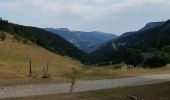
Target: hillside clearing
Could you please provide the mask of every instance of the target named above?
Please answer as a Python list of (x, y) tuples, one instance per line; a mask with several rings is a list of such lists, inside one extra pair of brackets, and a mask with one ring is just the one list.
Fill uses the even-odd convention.
[[(104, 79), (116, 78), (121, 77), (125, 77), (136, 76), (146, 74), (169, 73), (170, 71), (170, 66), (168, 65), (165, 67), (153, 69), (147, 69), (139, 68), (131, 69), (133, 68), (123, 69), (115, 69), (114, 66), (116, 65), (113, 65), (98, 67), (89, 66), (81, 64), (79, 61), (73, 60), (71, 58), (58, 55), (48, 51), (38, 46), (31, 43), (27, 43), (27, 44), (17, 42), (13, 37), (7, 33), (6, 32), (7, 37), (5, 41), (0, 41), (0, 68), (1, 66), (0, 73), (0, 85), (9, 85), (26, 84), (47, 83), (54, 83), (69, 82), (68, 77), (67, 77), (71, 72), (71, 68), (74, 67), (80, 71), (81, 75), (79, 76), (79, 80)], [(43, 68), (48, 62), (49, 64), (49, 72), (50, 78), (48, 79), (43, 79), (41, 78), (43, 74)], [(28, 78), (29, 72), (29, 63), (30, 59), (32, 62), (33, 74), (33, 78)]]
[(50, 76), (56, 77), (60, 77), (64, 75), (62, 74), (68, 73), (70, 72), (72, 67), (79, 69), (82, 67), (82, 64), (79, 62), (68, 57), (61, 56), (48, 51), (36, 45), (32, 44), (26, 44), (17, 42), (12, 36), (6, 33), (7, 37), (8, 38), (4, 41), (1, 41), (0, 44), (0, 68), (1, 66), (0, 73), (0, 79), (9, 79), (20, 78), (24, 78), (28, 77), (29, 73), (29, 61), (31, 60), (32, 62), (33, 76), (37, 78), (43, 77), (42, 76), (43, 72), (42, 71), (44, 66), (48, 63), (49, 63), (49, 72)]

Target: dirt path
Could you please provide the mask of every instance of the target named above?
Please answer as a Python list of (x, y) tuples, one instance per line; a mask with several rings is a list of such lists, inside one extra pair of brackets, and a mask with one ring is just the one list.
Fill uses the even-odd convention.
[[(80, 81), (78, 81), (77, 80), (76, 85), (73, 91), (75, 92), (90, 91), (90, 90), (105, 89), (118, 87), (129, 86), (140, 85), (158, 83), (163, 82), (170, 81), (170, 74), (156, 74), (154, 75), (146, 75), (133, 77), (125, 78), (110, 79), (98, 80)], [(68, 93), (71, 84), (67, 83), (61, 84), (48, 83), (50, 84), (42, 84), (30, 85), (12, 86), (0, 87), (0, 98), (20, 97), (31, 96), (42, 95), (53, 94), (64, 93)]]

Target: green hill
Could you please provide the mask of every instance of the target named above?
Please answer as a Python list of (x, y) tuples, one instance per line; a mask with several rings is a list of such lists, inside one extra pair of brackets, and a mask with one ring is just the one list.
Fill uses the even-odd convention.
[(0, 30), (7, 32), (11, 34), (19, 41), (24, 42), (31, 41), (31, 42), (40, 46), (48, 50), (60, 55), (72, 57), (78, 60), (79, 60), (84, 63), (87, 62), (87, 54), (83, 52), (61, 37), (57, 35), (46, 31), (40, 28), (25, 26), (14, 24), (7, 21), (1, 19), (0, 22)]

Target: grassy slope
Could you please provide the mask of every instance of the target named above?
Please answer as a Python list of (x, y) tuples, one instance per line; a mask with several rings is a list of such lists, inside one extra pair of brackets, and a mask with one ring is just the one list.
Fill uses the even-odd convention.
[(126, 68), (127, 65), (123, 64), (119, 64), (122, 66), (125, 66), (121, 69), (114, 69), (115, 66), (118, 66), (116, 65), (111, 65), (100, 67), (90, 66), (86, 66), (83, 72), (83, 77), (81, 78), (90, 79), (105, 79), (116, 78), (125, 77), (136, 76), (148, 74), (157, 74), (170, 73), (170, 64), (166, 66), (158, 68), (153, 69), (149, 68)]
[[(169, 73), (170, 71), (170, 66), (154, 69), (141, 69), (143, 68), (135, 69), (131, 69), (123, 70), (119, 69), (117, 70), (113, 69), (114, 65), (106, 66), (97, 68), (97, 67), (88, 66), (84, 67), (83, 66), (80, 62), (76, 61), (72, 61), (71, 58), (58, 55), (57, 55), (42, 48), (32, 44), (28, 44), (18, 43), (11, 35), (7, 34), (7, 38), (4, 42), (0, 41), (0, 85), (7, 84), (21, 84), (39, 82), (60, 82), (67, 81), (65, 76), (70, 72), (72, 67), (75, 67), (80, 69), (84, 68), (85, 69), (81, 70), (82, 74), (80, 78), (81, 79), (96, 79), (111, 78), (124, 77), (140, 75), (152, 73)], [(42, 76), (42, 71), (43, 67), (49, 60), (49, 72), (51, 77), (48, 81), (44, 81), (39, 78)], [(29, 80), (28, 76), (29, 70), (29, 60), (32, 60), (33, 68), (33, 75), (38, 78)], [(50, 79), (52, 78), (53, 80)]]
[(103, 90), (94, 91), (90, 92), (86, 92), (70, 94), (52, 95), (41, 96), (31, 97), (18, 98), (4, 99), (5, 100), (131, 100), (128, 97), (128, 95), (136, 96), (144, 99), (145, 100), (170, 100), (170, 94), (169, 96), (170, 90), (170, 82), (166, 82), (168, 83), (162, 83), (150, 85), (140, 86), (134, 86), (130, 87), (118, 88)]
[(72, 67), (74, 67), (81, 68), (82, 64), (80, 62), (76, 61), (72, 61), (71, 58), (61, 56), (50, 52), (42, 48), (32, 44), (28, 44), (18, 43), (11, 35), (7, 34), (7, 38), (4, 42), (0, 41), (0, 79), (20, 78), (23, 78), (28, 76), (29, 69), (28, 68), (29, 64), (29, 60), (32, 60), (33, 68), (33, 75), (37, 77), (41, 77), (42, 75), (42, 71), (44, 64), (45, 66), (48, 61), (49, 63), (49, 71), (50, 75), (54, 77), (58, 76), (62, 76), (64, 74), (69, 72)]

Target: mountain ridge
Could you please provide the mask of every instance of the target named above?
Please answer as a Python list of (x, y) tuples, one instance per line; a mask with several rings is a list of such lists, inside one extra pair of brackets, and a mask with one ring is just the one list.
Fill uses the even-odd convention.
[(70, 43), (60, 36), (44, 30), (40, 28), (29, 26), (25, 26), (12, 23), (8, 22), (9, 21), (3, 20), (1, 18), (0, 23), (0, 30), (10, 33), (10, 34), (15, 36), (18, 40), (24, 40), (24, 42), (29, 41), (27, 40), (31, 41), (31, 42), (43, 47), (44, 48), (57, 54), (59, 54), (63, 56), (68, 56), (81, 61), (82, 62), (86, 62), (87, 59), (86, 59), (88, 55)]
[(77, 47), (81, 50), (87, 53), (89, 53), (97, 49), (98, 49), (98, 47), (91, 49), (90, 48), (90, 47), (95, 46), (95, 45), (104, 43), (104, 42), (109, 40), (112, 39), (117, 38), (117, 36), (116, 35), (102, 32), (95, 31), (87, 32), (81, 31), (77, 31), (71, 30), (67, 28), (45, 28), (45, 30), (56, 34), (59, 35), (64, 38), (71, 43)]
[[(103, 61), (111, 61), (117, 57), (119, 56), (118, 53), (122, 53), (124, 51), (120, 52), (119, 51), (124, 50), (125, 50), (128, 48), (136, 48), (141, 50), (144, 52), (153, 52), (159, 50), (165, 46), (168, 45), (170, 45), (170, 20), (166, 20), (168, 21), (156, 22), (147, 23), (144, 27), (137, 31), (131, 32), (127, 32), (118, 37), (117, 39), (113, 40), (104, 46), (104, 47), (97, 50), (91, 53), (90, 55), (95, 56), (93, 59), (100, 59), (101, 63)], [(117, 55), (116, 56), (116, 57), (113, 56)], [(118, 51), (117, 50), (115, 49), (118, 49)]]

